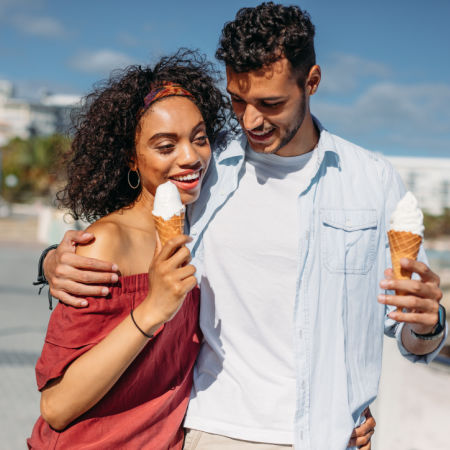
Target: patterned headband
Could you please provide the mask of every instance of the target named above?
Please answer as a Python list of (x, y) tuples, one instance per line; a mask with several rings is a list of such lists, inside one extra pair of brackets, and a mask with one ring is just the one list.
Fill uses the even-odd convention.
[(171, 82), (163, 82), (161, 85), (153, 89), (148, 93), (144, 99), (144, 106), (141, 111), (143, 114), (153, 103), (162, 98), (172, 96), (182, 96), (194, 98), (194, 96), (188, 91), (178, 84)]

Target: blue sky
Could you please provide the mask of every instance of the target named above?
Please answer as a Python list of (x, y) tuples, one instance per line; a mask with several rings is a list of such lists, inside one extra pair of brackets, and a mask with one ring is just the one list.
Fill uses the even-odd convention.
[[(322, 68), (323, 78), (319, 91), (311, 100), (312, 110), (330, 131), (370, 149), (393, 155), (450, 157), (450, 0), (371, 0), (306, 0), (299, 2), (282, 2), (298, 5), (309, 12), (316, 27), (316, 47), (318, 62)], [(107, 76), (111, 69), (134, 63), (146, 64), (182, 46), (200, 49), (213, 59), (221, 28), (226, 21), (232, 20), (239, 7), (258, 5), (258, 1), (212, 0), (139, 1), (95, 0), (62, 1), (46, 0), (0, 0), (0, 79), (9, 79), (16, 84), (18, 94), (23, 97), (34, 97), (46, 87), (56, 93), (87, 94), (94, 82)]]

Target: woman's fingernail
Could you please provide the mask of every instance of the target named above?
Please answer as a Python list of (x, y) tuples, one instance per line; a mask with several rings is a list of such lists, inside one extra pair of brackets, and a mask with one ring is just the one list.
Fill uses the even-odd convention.
[(91, 238), (92, 236), (92, 234), (88, 233), (84, 233), (82, 236), (83, 239)]
[(118, 276), (117, 274), (113, 274), (111, 277), (111, 281), (114, 283), (118, 281)]
[(112, 267), (112, 271), (118, 271), (118, 266), (115, 264), (113, 264)]
[(107, 295), (109, 293), (109, 289), (105, 287), (103, 287), (101, 291), (102, 295)]
[(386, 300), (386, 295), (381, 294), (378, 296), (378, 300), (381, 302), (385, 302)]
[(391, 282), (387, 280), (383, 280), (380, 282), (380, 286), (385, 289), (389, 288), (391, 286)]
[(80, 304), (83, 308), (84, 307), (88, 306), (88, 302), (86, 300), (82, 300)]

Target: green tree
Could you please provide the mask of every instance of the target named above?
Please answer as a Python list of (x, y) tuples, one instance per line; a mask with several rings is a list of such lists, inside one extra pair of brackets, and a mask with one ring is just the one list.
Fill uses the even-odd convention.
[[(49, 136), (37, 136), (27, 139), (15, 138), (2, 148), (3, 159), (2, 170), (2, 194), (5, 199), (12, 202), (27, 202), (37, 197), (51, 199), (58, 185), (62, 181), (58, 168), (58, 162), (63, 154), (70, 148), (70, 138), (57, 134)], [(17, 185), (8, 187), (5, 181), (9, 174), (17, 177)]]

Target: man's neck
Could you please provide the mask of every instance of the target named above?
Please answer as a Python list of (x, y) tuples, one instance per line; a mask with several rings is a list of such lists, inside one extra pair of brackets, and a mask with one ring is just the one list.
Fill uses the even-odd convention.
[(276, 154), (280, 156), (287, 157), (298, 156), (312, 151), (316, 146), (319, 140), (320, 133), (316, 125), (313, 120), (311, 115), (308, 111), (302, 124), (293, 138), (288, 144), (280, 149)]

